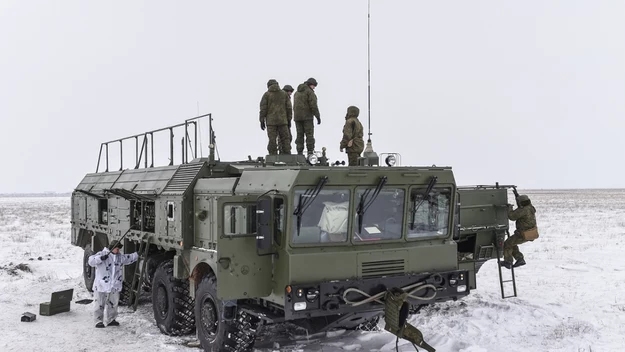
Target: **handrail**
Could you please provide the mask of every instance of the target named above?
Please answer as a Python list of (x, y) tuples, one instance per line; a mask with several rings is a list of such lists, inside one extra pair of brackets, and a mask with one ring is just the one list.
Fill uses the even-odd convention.
[[(135, 138), (135, 159), (134, 168), (138, 170), (143, 160), (145, 169), (154, 167), (154, 133), (169, 131), (170, 136), (169, 141), (170, 146), (169, 161), (170, 166), (174, 165), (174, 136), (173, 129), (184, 126), (184, 136), (182, 140), (182, 153), (181, 164), (185, 164), (189, 162), (189, 148), (191, 148), (191, 155), (194, 159), (198, 157), (198, 120), (209, 117), (209, 137), (211, 152), (214, 147), (214, 133), (212, 129), (212, 113), (206, 114), (187, 119), (182, 123), (177, 124), (113, 140), (101, 143), (98, 159), (98, 163), (95, 172), (98, 173), (100, 169), (100, 165), (102, 161), (102, 152), (105, 151), (105, 164), (106, 168), (104, 172), (109, 172), (109, 144), (114, 143), (119, 143), (120, 151), (120, 166), (119, 171), (123, 171), (123, 142)], [(192, 146), (189, 131), (190, 124), (193, 127), (194, 139)], [(139, 151), (139, 137), (142, 137), (141, 146)]]

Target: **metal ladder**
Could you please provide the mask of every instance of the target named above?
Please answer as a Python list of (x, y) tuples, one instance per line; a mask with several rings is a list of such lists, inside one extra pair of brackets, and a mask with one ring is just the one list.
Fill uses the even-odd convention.
[(151, 237), (148, 236), (146, 240), (142, 240), (140, 247), (138, 251), (139, 257), (136, 263), (132, 282), (131, 287), (132, 297), (132, 305), (133, 311), (136, 311), (139, 299), (142, 286), (142, 282), (145, 275), (147, 264), (147, 259), (149, 251), (149, 246)]
[[(511, 266), (510, 272), (511, 274), (511, 279), (507, 280), (503, 280), (502, 266), (500, 265), (501, 261), (501, 253), (498, 245), (494, 245), (497, 251), (497, 265), (499, 273), (499, 277), (502, 299), (504, 299), (513, 297), (517, 297), (516, 283), (515, 281), (514, 266)], [(504, 284), (512, 281), (513, 291), (513, 295), (505, 296), (505, 291)], [(506, 234), (509, 239), (510, 236), (509, 231), (506, 229)]]

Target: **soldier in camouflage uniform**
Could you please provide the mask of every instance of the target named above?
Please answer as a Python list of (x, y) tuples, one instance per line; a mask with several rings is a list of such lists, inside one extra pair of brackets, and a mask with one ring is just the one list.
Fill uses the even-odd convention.
[[(283, 90), (287, 93), (289, 97), (289, 101), (292, 94), (294, 90), (292, 86), (288, 85), (284, 85)], [(292, 142), (291, 125), (291, 120), (289, 120), (288, 123), (288, 131), (289, 139), (288, 143), (290, 147)], [(277, 142), (278, 147), (280, 155), (281, 154), (285, 154), (285, 150), (282, 150), (282, 145), (280, 142), (280, 138), (278, 135)]]
[(513, 257), (516, 261), (513, 266), (518, 267), (526, 264), (523, 254), (519, 250), (518, 245), (528, 242), (523, 237), (522, 232), (533, 228), (537, 226), (536, 218), (535, 216), (536, 210), (527, 195), (520, 195), (516, 200), (518, 208), (515, 211), (510, 203), (508, 206), (508, 218), (513, 221), (516, 221), (516, 229), (513, 235), (508, 238), (504, 243), (504, 261), (501, 262), (501, 265), (509, 269), (512, 267)]
[(343, 137), (340, 143), (340, 150), (342, 153), (345, 148), (348, 158), (348, 166), (358, 166), (358, 158), (364, 149), (363, 127), (358, 118), (359, 114), (359, 108), (355, 106), (351, 106), (347, 108), (346, 120), (343, 129)]
[(263, 130), (267, 129), (267, 132), (269, 140), (267, 149), (270, 155), (277, 155), (277, 146), (276, 142), (279, 135), (280, 139), (281, 149), (283, 154), (290, 154), (291, 150), (289, 139), (288, 131), (292, 117), (292, 106), (288, 94), (284, 91), (280, 89), (278, 83), (275, 79), (270, 79), (267, 84), (268, 89), (263, 95), (260, 102), (260, 114), (259, 114), (261, 129)]
[(299, 85), (294, 96), (294, 120), (296, 125), (297, 137), (295, 142), (298, 154), (303, 154), (304, 144), (304, 136), (305, 134), (308, 154), (313, 154), (315, 145), (313, 120), (316, 116), (317, 124), (321, 123), (320, 115), (317, 103), (317, 98), (314, 89), (317, 85), (317, 81), (313, 78), (309, 78), (307, 81)]

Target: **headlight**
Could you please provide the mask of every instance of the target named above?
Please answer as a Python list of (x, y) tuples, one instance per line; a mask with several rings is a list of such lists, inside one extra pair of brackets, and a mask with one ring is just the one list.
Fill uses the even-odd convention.
[(385, 160), (386, 164), (390, 167), (394, 166), (396, 163), (396, 157), (393, 155), (388, 155)]
[(459, 285), (457, 288), (457, 292), (466, 292), (467, 286), (465, 285)]
[(294, 303), (294, 305), (293, 309), (296, 311), (305, 310), (307, 305), (306, 302), (296, 302), (298, 303)]
[(314, 154), (310, 154), (308, 157), (308, 162), (312, 165), (316, 165), (318, 160), (318, 157)]

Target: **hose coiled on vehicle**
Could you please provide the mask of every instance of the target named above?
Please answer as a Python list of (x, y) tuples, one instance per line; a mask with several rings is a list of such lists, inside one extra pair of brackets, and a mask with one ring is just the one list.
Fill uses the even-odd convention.
[[(372, 296), (365, 292), (361, 290), (354, 288), (349, 288), (343, 292), (342, 298), (346, 303), (354, 307), (369, 303), (374, 301), (381, 304), (385, 303), (379, 299), (387, 293), (384, 291)], [(401, 288), (408, 294), (409, 298), (416, 300), (421, 300), (426, 301), (431, 300), (435, 298), (437, 293), (434, 285), (423, 282), (418, 282)], [(416, 292), (427, 288), (431, 288), (435, 291), (431, 296), (427, 297), (422, 297), (414, 295), (415, 291)], [(357, 301), (357, 302), (347, 299), (347, 293), (354, 292), (366, 297), (366, 298), (361, 301)]]

